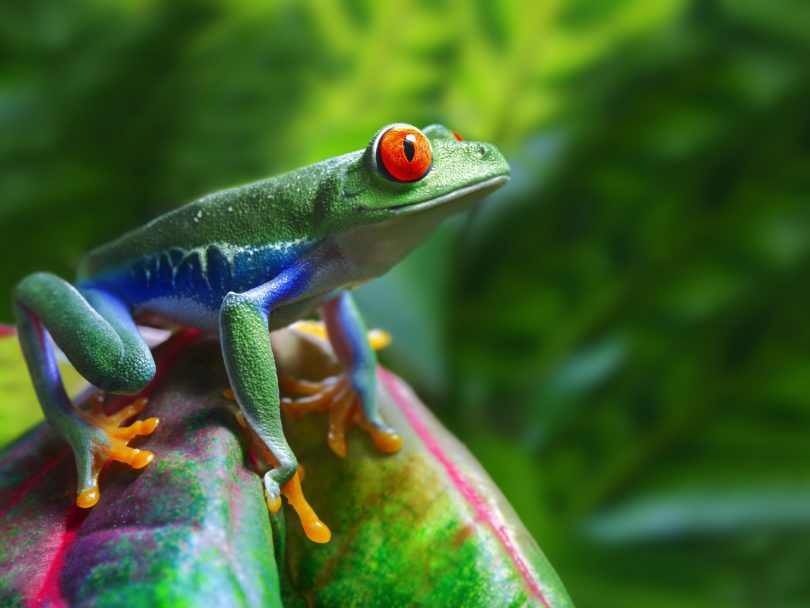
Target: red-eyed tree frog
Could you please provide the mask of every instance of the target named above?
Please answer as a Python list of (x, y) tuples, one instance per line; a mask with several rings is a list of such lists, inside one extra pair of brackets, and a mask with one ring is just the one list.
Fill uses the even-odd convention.
[(365, 148), (272, 178), (210, 194), (166, 214), (90, 253), (82, 262), (74, 285), (52, 274), (36, 273), (21, 280), (14, 294), (19, 340), (46, 420), (73, 448), (78, 476), (77, 505), (87, 509), (99, 501), (98, 476), (101, 463), (111, 458), (141, 468), (155, 456), (127, 446), (128, 439), (153, 431), (158, 420), (151, 418), (118, 430), (100, 415), (91, 416), (75, 407), (64, 390), (50, 336), (89, 383), (108, 393), (137, 394), (153, 379), (157, 366), (135, 323), (149, 324), (157, 319), (218, 334), (229, 381), (244, 420), (277, 462), (262, 478), (269, 504), (280, 503), (280, 488), (294, 476), (298, 463), (283, 434), (278, 378), (268, 333), (319, 310), (336, 355), (344, 367), (348, 390), (353, 391), (376, 444), (384, 451), (396, 451), (402, 441), (378, 414), (375, 395), (376, 357), (366, 338), (366, 328), (349, 290), (389, 270), (444, 218), (471, 205), (509, 181), (509, 166), (494, 145), (465, 141), (444, 126), (433, 125), (422, 130), (400, 123), (381, 128)]

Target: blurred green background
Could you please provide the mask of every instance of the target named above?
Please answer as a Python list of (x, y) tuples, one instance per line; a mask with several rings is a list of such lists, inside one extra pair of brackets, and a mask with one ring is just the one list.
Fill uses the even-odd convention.
[[(409, 380), (449, 428), (465, 441), (502, 488), (557, 569), (578, 607), (773, 607), (810, 605), (810, 238), (810, 4), (803, 2), (636, 0), (370, 2), (206, 0), (5, 1), (0, 9), (0, 289), (6, 295), (24, 274), (45, 268), (70, 278), (83, 252), (195, 196), (363, 147), (378, 128), (388, 122), (445, 123), (466, 138), (496, 142), (513, 164), (513, 182), (472, 213), (449, 222), (393, 273), (360, 289), (359, 300), (371, 323), (391, 330), (396, 340), (383, 359)], [(11, 321), (9, 298), (2, 298), (0, 320)], [(19, 429), (9, 422), (0, 430), (2, 443)], [(5, 414), (30, 424), (34, 412)]]

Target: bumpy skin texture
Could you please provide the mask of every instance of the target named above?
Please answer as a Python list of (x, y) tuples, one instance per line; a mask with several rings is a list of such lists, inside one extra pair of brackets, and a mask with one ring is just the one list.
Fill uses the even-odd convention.
[(386, 428), (375, 408), (374, 354), (365, 344), (365, 327), (346, 289), (386, 272), (447, 215), (466, 208), (508, 181), (508, 163), (490, 144), (458, 141), (448, 129), (435, 125), (423, 130), (432, 150), (432, 168), (418, 181), (400, 183), (378, 168), (378, 141), (390, 129), (404, 125), (389, 125), (376, 134), (367, 148), (269, 179), (208, 195), (161, 217), (90, 253), (81, 265), (75, 287), (51, 274), (34, 274), (21, 281), (14, 296), (20, 342), (46, 418), (71, 445), (76, 457), (79, 494), (96, 488), (99, 460), (109, 451), (110, 438), (77, 413), (63, 389), (48, 332), (81, 374), (106, 392), (137, 394), (155, 376), (154, 362), (133, 321), (179, 324), (218, 334), (230, 382), (244, 418), (280, 463), (264, 477), (268, 498), (278, 499), (280, 488), (296, 471), (297, 463), (280, 426), (278, 381), (267, 331), (286, 325), (326, 303), (323, 314), (369, 423), (381, 430)]

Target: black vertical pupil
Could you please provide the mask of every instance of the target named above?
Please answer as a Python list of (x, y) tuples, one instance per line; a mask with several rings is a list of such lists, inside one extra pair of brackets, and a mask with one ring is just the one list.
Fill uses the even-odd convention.
[(403, 146), (404, 152), (408, 162), (412, 162), (415, 155), (415, 147), (412, 141), (407, 138), (403, 139)]

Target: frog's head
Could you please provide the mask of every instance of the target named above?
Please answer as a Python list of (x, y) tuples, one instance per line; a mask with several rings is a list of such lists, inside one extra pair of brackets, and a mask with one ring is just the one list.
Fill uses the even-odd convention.
[(377, 219), (382, 219), (442, 208), (442, 216), (464, 209), (509, 181), (509, 165), (495, 146), (485, 143), (464, 141), (458, 134), (441, 125), (432, 125), (422, 130), (407, 124), (399, 123), (386, 126), (377, 132), (367, 146), (357, 169), (364, 174), (364, 183), (359, 196), (353, 197), (357, 209)]
[(355, 156), (342, 177), (340, 214), (343, 225), (351, 226), (340, 240), (344, 255), (354, 258), (361, 255), (366, 266), (371, 256), (380, 263), (374, 274), (384, 271), (403, 256), (445, 217), (468, 208), (509, 181), (509, 165), (496, 147), (488, 143), (465, 141), (453, 131), (441, 125), (432, 125), (422, 130), (407, 124), (398, 123), (384, 127), (375, 134), (364, 151)]

